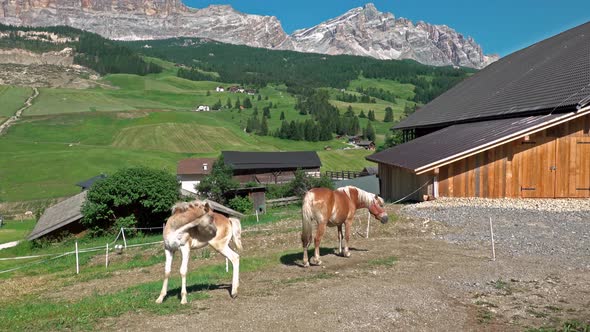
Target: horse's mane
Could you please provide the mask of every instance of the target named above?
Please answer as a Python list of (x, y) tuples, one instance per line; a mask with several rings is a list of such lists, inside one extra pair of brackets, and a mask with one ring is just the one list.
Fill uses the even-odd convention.
[(186, 211), (191, 208), (196, 207), (203, 204), (203, 202), (196, 200), (195, 201), (187, 202), (180, 202), (175, 204), (172, 208), (172, 214), (181, 213)]
[(351, 197), (350, 190), (354, 188), (357, 192), (358, 196), (358, 200), (366, 206), (370, 206), (373, 202), (375, 195), (373, 194), (353, 186), (344, 186), (346, 187), (341, 187), (336, 190), (340, 191), (345, 192), (350, 199)]

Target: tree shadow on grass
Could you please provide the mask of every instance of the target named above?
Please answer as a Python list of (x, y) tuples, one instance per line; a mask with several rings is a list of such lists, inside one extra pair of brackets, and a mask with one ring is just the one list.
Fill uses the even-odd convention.
[[(283, 265), (292, 266), (296, 266), (303, 267), (302, 259), (303, 251), (295, 253), (290, 254), (286, 254), (280, 257), (280, 261)], [(320, 256), (333, 255), (337, 255), (337, 248), (332, 248), (320, 247)], [(314, 249), (308, 249), (308, 257), (312, 257), (314, 253)], [(367, 251), (369, 250), (363, 249), (349, 248), (350, 251)]]

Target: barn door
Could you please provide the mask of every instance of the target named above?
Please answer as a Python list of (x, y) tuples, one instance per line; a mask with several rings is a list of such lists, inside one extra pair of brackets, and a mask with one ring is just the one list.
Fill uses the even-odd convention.
[(555, 197), (556, 177), (557, 170), (556, 159), (556, 148), (557, 144), (555, 139), (540, 138), (533, 141), (523, 141), (519, 149), (520, 155), (520, 189), (522, 198), (551, 198)]
[(574, 137), (563, 137), (558, 139), (557, 156), (557, 168), (556, 191), (555, 198), (578, 197), (590, 197), (590, 138)]
[(590, 197), (590, 139), (578, 139), (576, 143), (576, 155), (575, 166), (576, 176), (575, 185), (576, 197)]

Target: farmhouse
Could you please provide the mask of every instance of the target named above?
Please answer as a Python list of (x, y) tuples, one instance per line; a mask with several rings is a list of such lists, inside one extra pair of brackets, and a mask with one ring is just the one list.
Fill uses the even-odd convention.
[(202, 105), (200, 106), (194, 111), (199, 112), (204, 111), (208, 112), (210, 111), (210, 107), (206, 105)]
[(177, 166), (177, 178), (181, 183), (181, 187), (182, 189), (192, 193), (197, 193), (197, 190), (195, 188), (203, 178), (211, 172), (211, 168), (216, 159), (214, 158), (192, 158), (180, 160)]
[(375, 150), (376, 147), (374, 142), (373, 141), (365, 140), (360, 140), (356, 145), (367, 150)]
[(301, 169), (309, 173), (318, 174), (321, 166), (321, 162), (318, 155), (315, 151), (279, 152), (248, 152), (222, 151), (225, 164), (231, 166), (234, 173), (234, 177), (242, 183), (251, 182), (256, 182), (265, 184), (270, 183), (280, 183), (287, 182), (293, 179), (294, 173), (297, 169)]
[(217, 86), (216, 88), (216, 92), (224, 92), (225, 90), (226, 89), (222, 86)]
[(514, 53), (490, 65), (437, 98), (392, 128), (402, 130), (407, 142), (366, 158), (377, 163), (382, 196), (390, 200), (396, 200), (414, 192), (410, 197), (419, 200), (432, 197), (450, 197), (527, 198), (590, 197), (590, 23), (586, 23)]

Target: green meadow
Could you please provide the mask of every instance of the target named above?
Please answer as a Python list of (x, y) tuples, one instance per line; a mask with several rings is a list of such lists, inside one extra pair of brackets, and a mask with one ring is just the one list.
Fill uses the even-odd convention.
[[(175, 172), (178, 160), (190, 157), (217, 157), (222, 150), (253, 151), (281, 151), (318, 150), (323, 165), (322, 170), (358, 170), (372, 164), (364, 159), (371, 151), (341, 149), (348, 146), (344, 141), (336, 139), (324, 142), (293, 141), (245, 133), (247, 119), (255, 112), (261, 115), (264, 107), (270, 106), (269, 130), (277, 130), (281, 124), (280, 115), (284, 114), (286, 121), (307, 119), (295, 110), (296, 98), (288, 92), (285, 85), (270, 85), (251, 95), (214, 91), (217, 86), (231, 86), (226, 83), (192, 81), (176, 77), (174, 64), (153, 58), (148, 59), (165, 67), (162, 73), (143, 76), (120, 74), (107, 75), (103, 78), (101, 87), (83, 90), (42, 88), (32, 107), (25, 111), (23, 119), (13, 126), (0, 139), (1, 156), (0, 161), (0, 201), (22, 201), (69, 196), (79, 191), (75, 183), (101, 173), (110, 173), (122, 167), (141, 165)], [(406, 101), (401, 100), (395, 104), (378, 99), (376, 104), (351, 103), (355, 113), (375, 111), (377, 121), (371, 122), (377, 133), (377, 144), (381, 143), (392, 124), (382, 122), (385, 107), (392, 106), (396, 119), (401, 116)], [(2, 108), (0, 116), (11, 115), (31, 93), (31, 89), (0, 86), (0, 100), (10, 108)], [(358, 86), (376, 86), (410, 98), (413, 86), (384, 80), (370, 80), (362, 78), (351, 83), (350, 90)], [(219, 101), (224, 106), (220, 111), (193, 112), (200, 105), (212, 105)], [(234, 107), (238, 97), (242, 103), (248, 97), (253, 104), (252, 108), (239, 110)], [(332, 99), (332, 101), (343, 113), (349, 104)], [(365, 128), (369, 119), (360, 119), (361, 126)], [(225, 107), (229, 100), (233, 107)]]
[(13, 220), (7, 221), (5, 220), (0, 228), (0, 244), (15, 241), (23, 240), (32, 230), (36, 224), (36, 220), (27, 220), (17, 221)]
[[(23, 107), (24, 103), (28, 97), (32, 95), (32, 89), (27, 87), (23, 87), (7, 86), (0, 85), (0, 100), (2, 103), (0, 109), (0, 117), (5, 119), (15, 114), (17, 110)], [(4, 121), (0, 120), (0, 123)]]

